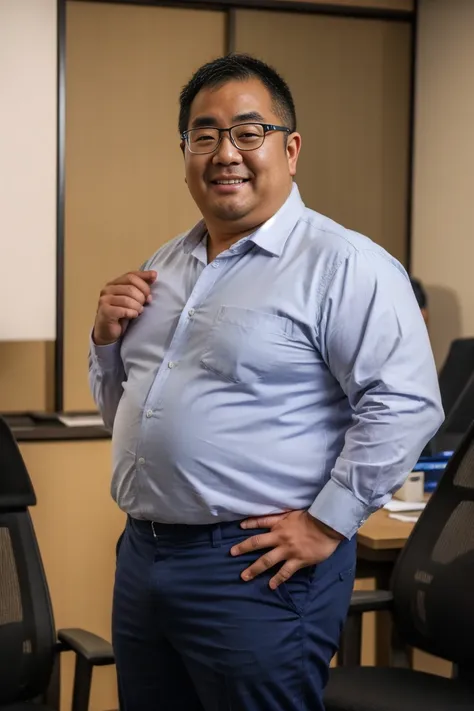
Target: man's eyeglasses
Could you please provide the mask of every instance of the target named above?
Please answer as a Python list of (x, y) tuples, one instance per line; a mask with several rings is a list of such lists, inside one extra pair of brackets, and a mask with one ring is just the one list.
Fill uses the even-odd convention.
[(292, 130), (287, 127), (270, 124), (260, 123), (241, 123), (228, 128), (205, 127), (192, 129), (182, 132), (181, 137), (186, 143), (190, 152), (194, 154), (205, 154), (215, 152), (221, 143), (223, 134), (227, 132), (234, 147), (241, 151), (251, 151), (260, 148), (263, 144), (267, 133), (273, 131), (281, 131), (289, 134)]

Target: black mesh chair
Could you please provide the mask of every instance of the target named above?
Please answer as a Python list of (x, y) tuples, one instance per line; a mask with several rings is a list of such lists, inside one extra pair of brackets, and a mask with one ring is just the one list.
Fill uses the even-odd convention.
[(447, 356), (439, 373), (439, 383), (443, 407), (446, 416), (447, 418), (470, 378), (474, 373), (474, 338), (462, 338), (457, 339), (452, 342)]
[(59, 653), (70, 650), (77, 654), (72, 707), (74, 711), (84, 711), (88, 709), (93, 666), (110, 664), (114, 661), (111, 645), (100, 637), (79, 629), (60, 630), (56, 636), (49, 593), (39, 550), (28, 508), (36, 504), (36, 497), (27, 471), (18, 447), (6, 423), (0, 417), (0, 711), (50, 711), (59, 709)]
[(448, 354), (439, 373), (439, 384), (445, 419), (439, 430), (425, 448), (424, 454), (435, 454), (444, 450), (452, 451), (458, 447), (470, 424), (474, 419), (474, 402), (472, 398), (474, 378), (474, 338), (455, 339), (451, 344)]
[[(392, 578), (391, 591), (354, 592), (342, 646), (342, 657), (348, 665), (332, 669), (326, 693), (326, 711), (468, 711), (474, 711), (474, 425), (472, 425), (450, 461), (437, 488), (415, 526), (396, 564)], [(384, 609), (392, 611), (396, 635), (407, 648), (416, 648), (454, 663), (454, 675), (449, 679), (406, 668), (359, 667), (362, 612)]]

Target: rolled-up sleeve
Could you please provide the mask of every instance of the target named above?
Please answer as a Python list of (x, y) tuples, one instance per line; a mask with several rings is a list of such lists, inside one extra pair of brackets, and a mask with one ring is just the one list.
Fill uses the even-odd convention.
[(351, 425), (346, 433), (344, 445), (327, 482), (309, 509), (309, 513), (348, 538), (352, 537), (369, 515), (385, 504), (402, 484), (413, 467), (425, 445), (436, 432), (443, 420), (443, 416), (436, 369), (427, 331), (408, 278), (402, 267), (383, 252), (369, 250), (350, 254), (338, 267), (328, 286), (319, 313), (318, 343), (328, 368), (340, 384), (349, 401), (353, 413)]

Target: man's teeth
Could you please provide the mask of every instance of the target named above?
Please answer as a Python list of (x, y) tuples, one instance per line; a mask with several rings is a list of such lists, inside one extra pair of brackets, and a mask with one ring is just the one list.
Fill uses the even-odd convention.
[(220, 180), (214, 181), (218, 184), (224, 185), (239, 184), (244, 182), (244, 180), (242, 179), (235, 179), (233, 180)]

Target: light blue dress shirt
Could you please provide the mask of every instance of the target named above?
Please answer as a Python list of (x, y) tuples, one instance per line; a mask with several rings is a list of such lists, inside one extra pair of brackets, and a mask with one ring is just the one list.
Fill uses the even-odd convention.
[(372, 241), (305, 207), (295, 184), (287, 201), (275, 215), (250, 236), (243, 238), (208, 264), (206, 249), (206, 230), (204, 222), (160, 248), (142, 268), (157, 270), (158, 276), (152, 287), (153, 302), (129, 326), (121, 341), (107, 346), (90, 346), (90, 381), (94, 398), (107, 426), (113, 429), (113, 471), (112, 494), (119, 506), (133, 517), (168, 523), (203, 524), (301, 508), (349, 538), (371, 513), (388, 501), (391, 493), (399, 487), (443, 419), (437, 376), (427, 332), (409, 281), (402, 266)]

